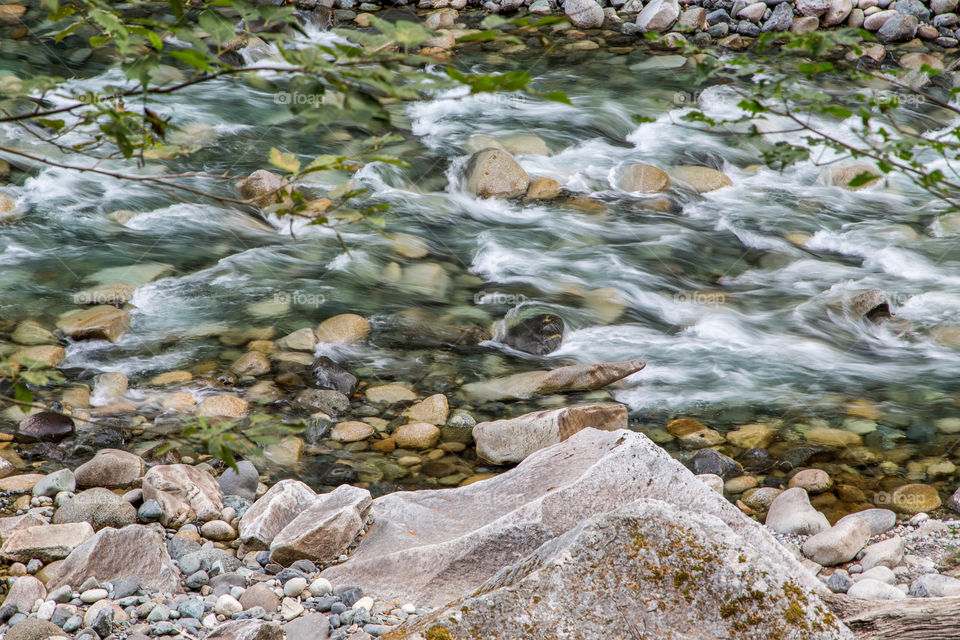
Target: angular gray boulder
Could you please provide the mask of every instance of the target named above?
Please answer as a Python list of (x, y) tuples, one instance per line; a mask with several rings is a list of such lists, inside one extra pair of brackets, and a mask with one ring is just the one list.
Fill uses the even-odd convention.
[(612, 430), (627, 428), (628, 417), (627, 406), (615, 403), (598, 404), (567, 407), (560, 409), (533, 412), (516, 417), (477, 424), (473, 429), (472, 434), (477, 446), (477, 454), (483, 459), (496, 464), (520, 462), (534, 452), (562, 441), (585, 428)]
[(626, 430), (610, 431), (584, 429), (560, 443), (536, 452), (511, 471), (461, 488), (392, 493), (374, 500), (371, 510), (372, 525), (349, 561), (326, 569), (321, 575), (335, 584), (348, 584), (376, 592), (380, 597), (432, 608), (471, 594), (500, 570), (536, 551), (542, 544), (580, 525), (584, 520), (642, 498), (664, 500), (680, 510), (700, 516), (713, 515), (739, 534), (745, 544), (762, 551), (778, 569), (777, 578), (792, 581), (808, 590), (827, 590), (764, 530), (643, 435)]
[(708, 514), (684, 510), (661, 500), (640, 499), (610, 512), (594, 516), (493, 577), (471, 595), (451, 603), (411, 625), (386, 636), (390, 640), (453, 638), (459, 640), (577, 638), (659, 638), (675, 640), (734, 638), (793, 640), (838, 640), (853, 636), (804, 582), (791, 577), (779, 560), (768, 553), (772, 540), (756, 544), (743, 537), (742, 527)]
[(301, 481), (286, 478), (277, 483), (250, 507), (241, 519), (239, 525), (240, 540), (248, 550), (265, 550), (269, 548), (276, 535), (302, 512), (312, 506), (316, 501), (318, 496), (311, 488)]
[(55, 577), (48, 586), (50, 590), (66, 585), (76, 588), (92, 576), (102, 583), (134, 575), (140, 576), (141, 586), (169, 593), (180, 593), (180, 571), (171, 560), (162, 534), (152, 527), (133, 524), (120, 529), (106, 528), (76, 547), (62, 563)]
[(143, 501), (155, 500), (162, 509), (161, 522), (166, 527), (177, 528), (195, 520), (205, 522), (218, 518), (223, 508), (221, 491), (218, 482), (207, 472), (187, 464), (176, 464), (172, 465), (159, 465), (150, 469), (142, 479)]
[(278, 564), (287, 565), (304, 558), (317, 563), (328, 563), (337, 559), (362, 531), (368, 515), (372, 501), (369, 491), (348, 485), (341, 485), (332, 492), (317, 496), (313, 505), (303, 511), (277, 534), (270, 545), (270, 559)]

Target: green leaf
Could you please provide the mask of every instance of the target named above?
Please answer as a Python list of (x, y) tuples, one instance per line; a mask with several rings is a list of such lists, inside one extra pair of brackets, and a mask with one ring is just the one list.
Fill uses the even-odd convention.
[(34, 397), (31, 391), (25, 386), (19, 383), (15, 384), (13, 389), (14, 393), (13, 397), (21, 406), (24, 410), (29, 409), (29, 405), (33, 403)]
[(65, 120), (58, 120), (39, 118), (35, 121), (39, 124), (45, 127), (53, 129), (56, 131), (60, 131), (65, 125)]
[(862, 172), (853, 177), (848, 184), (849, 187), (853, 188), (869, 184), (879, 180), (879, 176), (869, 172)]
[(235, 37), (234, 24), (216, 12), (208, 10), (201, 14), (198, 19), (199, 25), (213, 37), (218, 43), (222, 44), (231, 40)]
[(294, 174), (298, 172), (300, 168), (300, 161), (291, 153), (281, 153), (277, 148), (271, 148), (269, 152), (269, 162), (274, 166), (286, 172)]
[(196, 69), (207, 71), (212, 71), (208, 56), (198, 51), (191, 49), (180, 50), (169, 52), (168, 55), (181, 61)]

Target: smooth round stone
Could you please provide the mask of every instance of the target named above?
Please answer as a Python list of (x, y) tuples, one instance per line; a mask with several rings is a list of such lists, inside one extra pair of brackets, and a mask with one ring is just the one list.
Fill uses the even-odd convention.
[(877, 580), (869, 579), (858, 581), (848, 589), (847, 595), (856, 598), (868, 600), (901, 600), (907, 597), (905, 593), (896, 587)]
[(773, 502), (783, 491), (774, 487), (761, 487), (754, 490), (748, 490), (741, 499), (746, 505), (755, 510), (764, 511), (768, 510)]
[(32, 492), (34, 496), (54, 497), (59, 493), (63, 491), (68, 492), (74, 492), (76, 489), (76, 481), (74, 472), (69, 469), (63, 469), (47, 475), (35, 485)]
[(374, 435), (375, 429), (370, 425), (364, 422), (356, 421), (350, 421), (338, 424), (331, 430), (331, 438), (336, 441), (348, 443), (361, 441)]
[[(932, 486), (921, 484), (909, 484), (898, 487), (887, 496), (889, 500), (889, 507), (900, 513), (911, 515), (934, 510), (942, 505), (938, 491)], [(875, 497), (875, 504), (882, 504), (877, 500), (882, 500), (885, 494), (879, 492)]]
[(232, 540), (236, 537), (236, 532), (230, 524), (222, 520), (213, 520), (203, 524), (201, 528), (201, 535), (210, 540), (224, 542)]
[(935, 420), (934, 424), (937, 430), (943, 433), (951, 434), (960, 432), (960, 417), (949, 417)]
[(317, 578), (307, 587), (312, 596), (318, 597), (326, 595), (332, 592), (332, 585), (326, 578)]
[(910, 586), (909, 594), (913, 597), (948, 597), (960, 595), (960, 580), (948, 576), (937, 574), (924, 574), (917, 578)]
[(368, 611), (372, 610), (374, 605), (374, 601), (372, 597), (368, 596), (364, 596), (354, 604), (354, 609), (364, 609)]
[(20, 439), (27, 441), (40, 441), (57, 442), (72, 434), (74, 430), (74, 422), (70, 417), (61, 415), (57, 413), (44, 411), (29, 416), (21, 421), (18, 426), (17, 433)]
[(829, 489), (832, 485), (832, 480), (826, 472), (820, 469), (803, 469), (792, 477), (788, 485), (790, 488), (799, 487), (805, 490), (809, 493), (821, 493)]
[(837, 524), (849, 518), (858, 517), (867, 522), (871, 530), (871, 536), (879, 535), (893, 528), (896, 524), (896, 514), (889, 509), (873, 508), (849, 514), (840, 519)]
[(891, 568), (884, 566), (876, 566), (855, 576), (854, 581), (857, 582), (864, 579), (871, 579), (876, 580), (890, 584), (895, 584), (896, 580), (896, 575)]
[(179, 604), (177, 609), (182, 618), (200, 619), (204, 612), (204, 605), (202, 601), (193, 599), (189, 599)]
[(87, 589), (81, 593), (80, 598), (85, 604), (92, 604), (108, 597), (108, 590), (101, 588)]
[(694, 477), (699, 480), (704, 484), (722, 495), (724, 490), (724, 483), (722, 478), (715, 474), (708, 473), (704, 474), (699, 474)]
[(223, 615), (228, 617), (243, 610), (243, 607), (237, 599), (228, 594), (224, 594), (217, 599), (213, 611), (219, 615)]
[(765, 522), (767, 527), (779, 533), (794, 535), (814, 535), (831, 528), (829, 523), (824, 515), (814, 509), (810, 503), (806, 491), (798, 487), (786, 490), (776, 497), (770, 505)]
[(146, 523), (159, 522), (162, 516), (162, 509), (158, 502), (152, 499), (144, 502), (138, 510), (138, 516), (141, 522)]
[(812, 536), (805, 541), (802, 547), (804, 556), (823, 566), (831, 566), (847, 562), (853, 559), (856, 555), (866, 544), (870, 536), (870, 527), (864, 520), (853, 518)]
[(434, 425), (424, 422), (417, 422), (400, 426), (393, 432), (392, 436), (398, 448), (406, 449), (421, 450), (433, 447), (438, 441), (440, 434), (440, 429)]
[(307, 588), (308, 584), (307, 579), (300, 577), (296, 577), (289, 580), (284, 584), (283, 589), (285, 595), (291, 597), (297, 597)]
[(877, 430), (877, 424), (875, 421), (867, 419), (846, 419), (843, 424), (843, 425), (846, 430), (859, 435), (865, 435)]

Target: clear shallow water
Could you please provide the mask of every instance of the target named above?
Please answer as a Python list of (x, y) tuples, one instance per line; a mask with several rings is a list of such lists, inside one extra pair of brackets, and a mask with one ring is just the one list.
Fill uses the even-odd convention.
[[(601, 52), (584, 63), (544, 61), (533, 52), (495, 68), (533, 67), (536, 89), (567, 91), (573, 107), (516, 96), (463, 96), (454, 92), (405, 108), (405, 141), (392, 150), (412, 165), (407, 169), (375, 164), (351, 175), (313, 176), (318, 193), (351, 180), (370, 189), (370, 201), (390, 204), (386, 232), (412, 234), (426, 241), (431, 255), (418, 261), (398, 257), (389, 238), (360, 228), (342, 231), (349, 253), (331, 230), (256, 218), (218, 205), (180, 203), (142, 185), (48, 168), (21, 173), (5, 191), (17, 199), (22, 217), (0, 226), (0, 308), (4, 322), (34, 317), (48, 324), (73, 306), (73, 293), (116, 276), (103, 269), (148, 264), (170, 266), (135, 293), (132, 329), (117, 343), (71, 343), (64, 366), (76, 372), (124, 371), (136, 382), (159, 372), (237, 356), (214, 337), (228, 328), (276, 326), (278, 336), (336, 314), (354, 311), (370, 318), (375, 328), (371, 343), (334, 354), (364, 379), (421, 381), (431, 378), (457, 402), (457, 385), (494, 375), (565, 364), (642, 358), (649, 366), (611, 391), (642, 425), (681, 415), (699, 415), (719, 423), (736, 424), (775, 414), (799, 420), (816, 415), (840, 424), (846, 403), (861, 398), (882, 406), (885, 422), (919, 440), (931, 437), (933, 419), (955, 415), (960, 351), (934, 338), (943, 327), (960, 325), (960, 244), (937, 220), (944, 209), (896, 177), (885, 187), (852, 192), (822, 184), (820, 167), (805, 162), (782, 173), (758, 168), (760, 148), (731, 136), (697, 132), (682, 122), (676, 92), (694, 93), (709, 116), (733, 114), (737, 97), (722, 87), (690, 89), (691, 71), (640, 53), (612, 57)], [(175, 160), (152, 160), (143, 169), (116, 164), (127, 171), (224, 171), (240, 175), (265, 167), (270, 146), (309, 157), (350, 148), (364, 135), (350, 128), (301, 134), (297, 119), (268, 95), (243, 83), (225, 81), (167, 98), (166, 108), (200, 148)], [(462, 192), (461, 175), (471, 135), (498, 137), (531, 132), (547, 142), (551, 156), (519, 155), (518, 160), (531, 175), (553, 177), (567, 190), (604, 205), (586, 209), (563, 199), (539, 204), (477, 199)], [(540, 311), (559, 314), (568, 325), (561, 349), (543, 358), (524, 355), (494, 341), (475, 354), (424, 346), (402, 329), (400, 318), (418, 316), (434, 327), (467, 324), (490, 326), (506, 317)], [(621, 168), (636, 161), (655, 165), (706, 164), (727, 172), (735, 185), (701, 196), (682, 190), (670, 194), (669, 212), (654, 211), (651, 199), (625, 193), (616, 186)], [(875, 288), (888, 292), (894, 313), (912, 326), (907, 335), (850, 318), (843, 306), (854, 293)], [(384, 270), (395, 261), (409, 278), (426, 262), (445, 274), (426, 283), (397, 281)], [(112, 73), (78, 82), (92, 90), (120, 78)], [(824, 123), (837, 136), (853, 136), (844, 123)], [(134, 212), (121, 224), (108, 215), (120, 209)], [(476, 58), (477, 69), (495, 70), (484, 58)], [(635, 114), (655, 119), (638, 126)]]

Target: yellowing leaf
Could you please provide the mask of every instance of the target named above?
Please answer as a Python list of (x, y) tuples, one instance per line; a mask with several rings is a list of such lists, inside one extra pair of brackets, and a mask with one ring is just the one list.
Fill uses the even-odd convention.
[(269, 160), (272, 165), (288, 173), (297, 173), (300, 168), (300, 161), (291, 153), (282, 153), (275, 148), (271, 148), (269, 154)]

